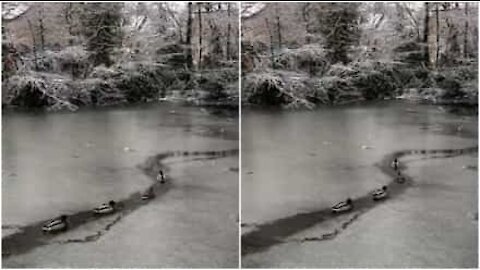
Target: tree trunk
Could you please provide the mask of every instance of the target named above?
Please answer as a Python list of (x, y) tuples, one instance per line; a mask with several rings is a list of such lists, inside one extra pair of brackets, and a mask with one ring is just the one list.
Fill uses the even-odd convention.
[(281, 49), (282, 47), (282, 42), (281, 27), (279, 11), (278, 7), (278, 3), (276, 3), (276, 14), (277, 26), (278, 42), (278, 48)]
[(72, 21), (72, 11), (73, 3), (68, 3), (65, 12), (65, 20), (67, 24), (68, 33), (73, 36)]
[(38, 66), (37, 49), (37, 44), (35, 34), (35, 32), (32, 25), (30, 20), (28, 18), (27, 20), (28, 25), (32, 36), (32, 40), (33, 48), (32, 47), (34, 58), (35, 69), (36, 71), (39, 69)]
[(226, 57), (227, 61), (231, 59), (231, 50), (230, 46), (231, 40), (230, 42), (231, 36), (231, 21), (230, 23), (231, 15), (231, 3), (227, 3), (227, 15), (228, 19), (226, 43)]
[(192, 2), (188, 2), (188, 17), (187, 22), (186, 41), (186, 53), (187, 67), (191, 69), (193, 66), (192, 47), (192, 21), (192, 11), (193, 13), (192, 6)]
[(468, 3), (467, 1), (464, 5), (465, 13), (465, 23), (464, 40), (464, 58), (468, 58), (469, 54), (468, 47), (468, 36), (469, 28), (468, 15), (469, 17), (468, 8)]
[(274, 52), (273, 37), (272, 32), (269, 25), (268, 18), (265, 18), (266, 26), (269, 34), (270, 40), (270, 45), (271, 59), (271, 63), (272, 69), (275, 69), (275, 61)]
[(6, 43), (10, 44), (10, 40), (9, 42), (7, 35), (7, 30), (5, 26), (5, 25), (4, 23), (1, 27), (2, 31), (2, 38), (3, 42), (8, 42)]
[(38, 22), (39, 20), (39, 28), (40, 40), (41, 50), (44, 51), (45, 49), (45, 29), (43, 21), (43, 17), (44, 15), (43, 10), (43, 6), (40, 6), (39, 12), (38, 13), (39, 17)]
[[(308, 35), (310, 32), (310, 20), (309, 13), (310, 3), (306, 2), (308, 3), (304, 3), (302, 6), (301, 13), (302, 11), (302, 18), (305, 24), (305, 30)], [(308, 41), (307, 37), (306, 40), (307, 41)]]
[(436, 54), (435, 61), (436, 67), (438, 67), (440, 51), (440, 42), (439, 44), (440, 38), (440, 32), (439, 15), (439, 3), (434, 4), (436, 5)]
[(425, 13), (424, 24), (424, 34), (423, 38), (424, 48), (424, 62), (427, 67), (430, 66), (430, 61), (429, 44), (428, 40), (429, 36), (429, 20), (430, 22), (429, 13), (429, 4), (430, 3), (426, 2), (424, 4)]
[(198, 65), (198, 69), (201, 70), (202, 66), (202, 38), (203, 32), (202, 28), (201, 3), (197, 3), (198, 17), (198, 23), (199, 31), (198, 29), (199, 45), (199, 50)]
[(455, 25), (450, 21), (448, 17), (447, 17), (445, 21), (445, 22), (447, 26), (448, 32), (446, 36), (446, 58), (444, 62), (445, 62), (450, 65), (456, 62), (456, 60), (462, 56), (461, 50), (461, 46), (459, 43), (458, 36), (459, 34), (457, 29)]

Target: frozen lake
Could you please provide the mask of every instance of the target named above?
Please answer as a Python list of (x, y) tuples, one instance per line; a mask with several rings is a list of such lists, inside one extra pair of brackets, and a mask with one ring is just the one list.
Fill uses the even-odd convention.
[[(150, 186), (153, 182), (139, 167), (150, 157), (171, 151), (198, 152), (238, 149), (238, 113), (194, 107), (184, 107), (168, 104), (161, 104), (84, 110), (74, 113), (17, 113), (7, 112), (3, 114), (2, 155), (2, 237), (20, 232), (22, 228), (57, 216), (63, 213), (71, 215), (94, 207), (109, 200), (122, 200)], [(161, 161), (168, 167), (168, 177), (172, 179), (169, 190), (149, 203), (136, 207), (127, 214), (120, 213), (103, 219), (93, 220), (63, 234), (49, 238), (47, 243), (20, 254), (3, 254), (3, 267), (107, 267), (111, 268), (122, 267), (236, 267), (238, 263), (238, 155), (229, 155), (210, 158), (175, 157)], [(89, 236), (102, 234), (91, 241), (79, 241)]]
[[(442, 106), (419, 105), (395, 101), (322, 108), (312, 111), (242, 110), (242, 235), (244, 236), (265, 224), (286, 224), (285, 219), (303, 213), (315, 213), (349, 197), (358, 198), (393, 180), (376, 166), (387, 155), (399, 150), (430, 149), (457, 149), (477, 146), (477, 117), (449, 114)], [(478, 221), (477, 198), (477, 152), (449, 158), (427, 159), (405, 157), (406, 171), (413, 179), (413, 184), (402, 193), (365, 212), (356, 212), (320, 222), (307, 228), (291, 229), (287, 237), (274, 240), (282, 243), (273, 245), (266, 249), (248, 253), (242, 259), (242, 267), (319, 267), (477, 267), (477, 231)], [(336, 232), (336, 237), (325, 241), (303, 241)], [(285, 232), (285, 228), (278, 227), (274, 230)]]

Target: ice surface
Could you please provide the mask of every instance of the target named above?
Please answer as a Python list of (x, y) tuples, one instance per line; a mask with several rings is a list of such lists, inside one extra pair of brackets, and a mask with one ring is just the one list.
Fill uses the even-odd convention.
[[(22, 114), (3, 115), (3, 207), (2, 212), (4, 236), (16, 227), (55, 217), (62, 213), (74, 213), (80, 210), (87, 210), (111, 199), (122, 199), (151, 185), (151, 180), (137, 167), (150, 156), (169, 151), (204, 151), (236, 149), (239, 144), (234, 135), (237, 128), (235, 120), (203, 113), (197, 108), (164, 105), (160, 106), (94, 110), (87, 110), (72, 114), (52, 114), (44, 115)], [(211, 160), (190, 160), (177, 157), (165, 160), (170, 169), (166, 175), (172, 179), (172, 187), (168, 192), (147, 203), (135, 211), (123, 216), (117, 214), (84, 224), (75, 229), (51, 238), (47, 245), (40, 246), (27, 253), (9, 256), (3, 259), (3, 267), (61, 268), (128, 267), (132, 268), (197, 267), (237, 267), (238, 260), (238, 173), (228, 168), (238, 167), (238, 157), (232, 156)], [(173, 115), (167, 113), (173, 108), (179, 113)], [(222, 129), (227, 131), (220, 135), (213, 131)], [(198, 129), (212, 131), (199, 134)], [(123, 151), (126, 146), (133, 151)]]
[[(411, 149), (443, 149), (471, 147), (477, 145), (477, 117), (462, 117), (442, 112), (434, 106), (414, 106), (407, 103), (389, 102), (345, 107), (324, 108), (313, 111), (277, 112), (244, 110), (242, 122), (242, 224), (263, 224), (300, 213), (327, 208), (346, 198), (362, 196), (390, 181), (375, 165), (386, 155), (398, 150)], [(472, 217), (477, 216), (477, 171), (463, 169), (464, 164), (478, 164), (476, 155), (446, 159), (428, 159), (408, 158), (409, 173), (416, 178), (416, 185), (397, 197), (361, 214), (343, 231), (342, 225), (353, 217), (348, 215), (324, 222), (284, 239), (285, 243), (276, 245), (264, 252), (246, 255), (242, 260), (242, 267), (312, 267), (316, 268), (331, 267), (477, 267), (477, 222)], [(341, 231), (333, 240), (300, 242), (296, 240), (332, 233), (336, 228)], [(454, 130), (457, 124), (463, 124), (466, 129), (460, 132)], [(411, 114), (404, 111), (409, 107), (416, 108), (417, 114)], [(255, 228), (244, 225), (243, 234)], [(370, 149), (362, 149), (360, 145), (370, 145)]]

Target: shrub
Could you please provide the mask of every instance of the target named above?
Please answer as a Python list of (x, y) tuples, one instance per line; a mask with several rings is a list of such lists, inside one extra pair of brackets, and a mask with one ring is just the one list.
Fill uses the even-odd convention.
[(290, 70), (298, 70), (306, 72), (312, 75), (323, 75), (330, 65), (326, 58), (325, 50), (320, 46), (316, 44), (308, 44), (296, 49), (286, 49), (282, 50), (280, 54), (276, 58), (277, 66), (283, 69)]
[(4, 94), (2, 97), (2, 101), (4, 104), (25, 107), (48, 107), (54, 109), (60, 109), (65, 107), (71, 110), (76, 110), (77, 106), (69, 102), (69, 98), (74, 89), (68, 84), (69, 80), (61, 76), (43, 73), (32, 72), (30, 73), (21, 73), (10, 77), (2, 83)]
[(162, 86), (157, 80), (154, 72), (150, 71), (140, 71), (138, 72), (128, 73), (122, 74), (121, 78), (115, 83), (115, 87), (119, 89), (124, 94), (127, 101), (130, 102), (134, 102), (145, 101), (153, 99), (158, 96), (159, 90)]
[(249, 74), (245, 76), (242, 82), (243, 88), (246, 90), (242, 92), (245, 96), (247, 101), (253, 104), (275, 106), (284, 103), (284, 99), (279, 90), (283, 87), (283, 81), (281, 77), (273, 73), (255, 73)]

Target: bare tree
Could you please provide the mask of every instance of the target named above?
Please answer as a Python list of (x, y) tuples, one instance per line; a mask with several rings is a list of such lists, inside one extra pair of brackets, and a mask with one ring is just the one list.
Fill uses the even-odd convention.
[(227, 3), (227, 13), (228, 23), (227, 27), (226, 46), (226, 58), (227, 60), (231, 60), (231, 47), (230, 49), (231, 43), (231, 24), (230, 20), (231, 16), (231, 3)]
[(45, 49), (45, 28), (43, 20), (44, 15), (43, 8), (43, 4), (40, 4), (40, 6), (38, 12), (39, 33), (40, 37), (40, 42), (41, 50), (44, 51)]
[(201, 9), (202, 3), (197, 3), (198, 19), (198, 34), (199, 50), (198, 65), (198, 69), (201, 70), (202, 68), (202, 52), (203, 48), (202, 39), (203, 34), (202, 23), (202, 13)]
[(265, 18), (265, 21), (266, 27), (268, 31), (270, 38), (270, 44), (271, 62), (271, 66), (274, 70), (275, 68), (275, 64), (274, 47), (273, 36), (270, 25), (269, 24), (268, 18)]
[(72, 17), (73, 7), (73, 3), (69, 2), (70, 3), (67, 3), (64, 9), (64, 13), (65, 21), (67, 25), (68, 33), (71, 35), (73, 35), (73, 26)]
[(429, 44), (428, 40), (430, 33), (429, 35), (430, 26), (429, 28), (430, 22), (429, 7), (429, 3), (425, 1), (424, 6), (424, 13), (425, 11), (424, 18), (424, 32), (423, 36), (424, 50), (424, 62), (427, 67), (430, 66), (430, 59)]
[(277, 2), (275, 5), (276, 19), (277, 25), (278, 43), (278, 47), (281, 48), (282, 48), (282, 40), (281, 27), (280, 18), (279, 9), (279, 5)]
[(192, 47), (192, 42), (193, 24), (192, 26), (193, 20), (192, 16), (193, 18), (192, 12), (193, 14), (192, 2), (188, 2), (188, 17), (187, 22), (186, 41), (186, 47), (187, 55), (186, 57), (187, 61), (187, 65), (190, 70), (193, 66)]
[(28, 27), (29, 27), (32, 39), (33, 46), (32, 50), (33, 52), (34, 60), (35, 70), (38, 70), (39, 68), (38, 64), (37, 47), (37, 41), (34, 29), (32, 24), (30, 20), (28, 19), (27, 18)]
[(464, 40), (464, 58), (468, 58), (469, 56), (468, 46), (468, 42), (469, 38), (468, 37), (469, 27), (469, 23), (468, 19), (469, 15), (468, 10), (468, 2), (465, 2), (464, 6), (465, 16), (465, 21)]
[(440, 30), (439, 11), (439, 3), (435, 3), (436, 9), (436, 51), (435, 62), (435, 66), (437, 67), (439, 62), (440, 44)]

